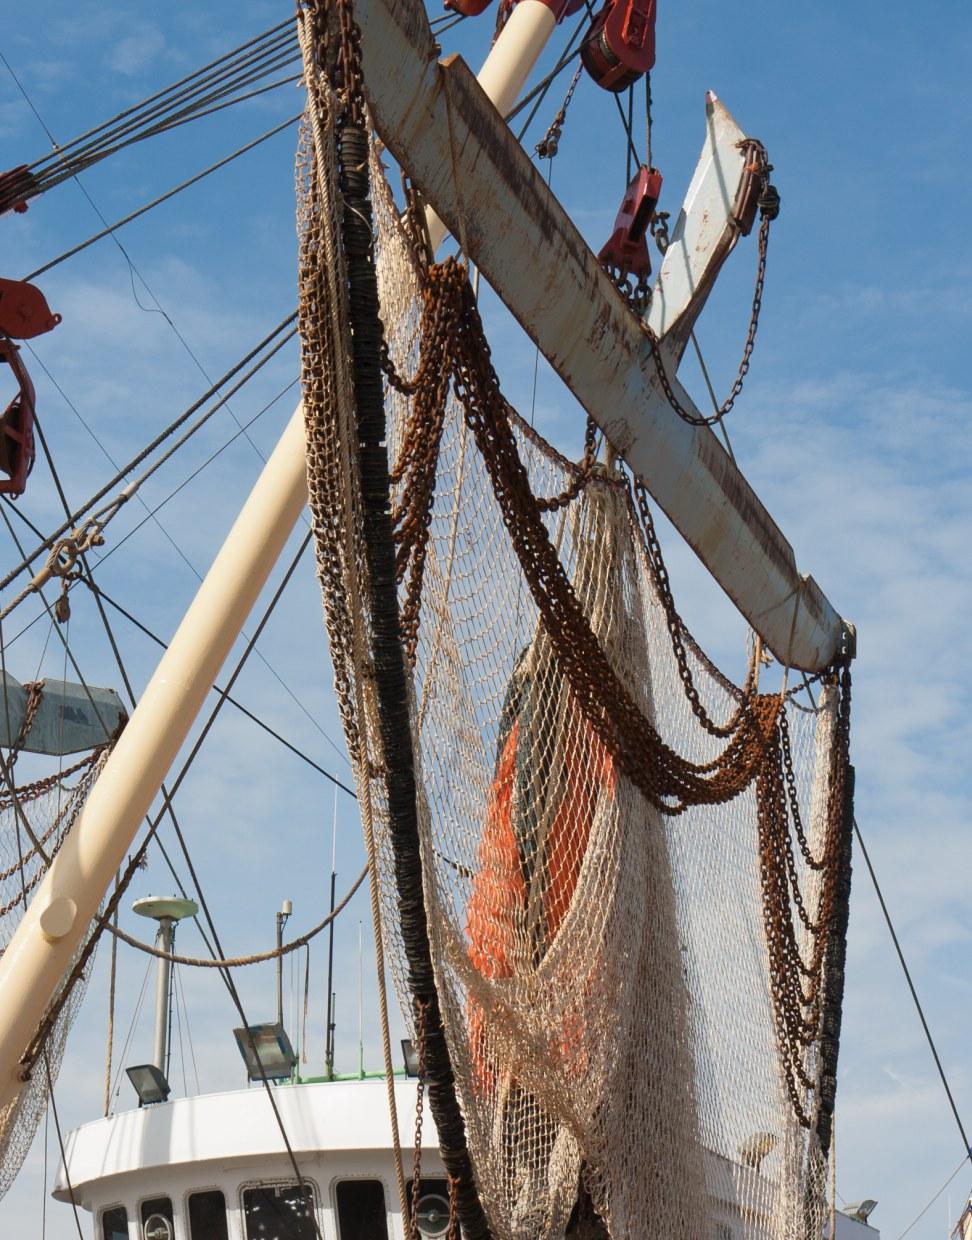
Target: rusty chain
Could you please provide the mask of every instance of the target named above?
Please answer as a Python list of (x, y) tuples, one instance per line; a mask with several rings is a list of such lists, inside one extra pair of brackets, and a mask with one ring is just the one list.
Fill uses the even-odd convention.
[(411, 1189), (411, 1213), (408, 1232), (409, 1240), (419, 1240), (418, 1221), (419, 1205), (421, 1198), (422, 1133), (424, 1116), (424, 1099), (426, 1068), (426, 1020), (429, 1004), (417, 998), (414, 1005), (416, 1017), (417, 1088), (413, 1166)]
[[(764, 145), (755, 139), (747, 139), (742, 143), (748, 160), (747, 173), (755, 182), (756, 202), (760, 218), (758, 237), (758, 260), (751, 311), (742, 355), (734, 382), (727, 397), (713, 414), (706, 416), (692, 412), (680, 403), (668, 376), (659, 338), (642, 316), (645, 301), (637, 289), (627, 298), (638, 316), (641, 329), (649, 342), (660, 386), (671, 408), (683, 420), (693, 426), (712, 426), (718, 423), (730, 412), (743, 389), (751, 364), (761, 312), (766, 272), (770, 226), (779, 214), (780, 202), (779, 194), (768, 178), (772, 169)], [(652, 230), (663, 254), (668, 245), (667, 214)], [(745, 200), (747, 193), (745, 187), (740, 199)]]
[(535, 151), (539, 158), (553, 159), (557, 155), (567, 112), (578, 84), (582, 75), (583, 65), (579, 64), (576, 69), (559, 110), (555, 115), (543, 138), (536, 144)]
[[(424, 546), (434, 497), (436, 461), (450, 381), (481, 455), (515, 551), (559, 663), (590, 726), (621, 769), (661, 813), (675, 816), (691, 806), (722, 803), (753, 787), (757, 810), (760, 877), (774, 1019), (788, 1095), (800, 1124), (810, 1126), (812, 1107), (808, 1100), (818, 1084), (809, 1057), (826, 1022), (827, 961), (834, 936), (846, 826), (842, 815), (844, 770), (848, 761), (849, 673), (843, 666), (825, 677), (840, 686), (839, 725), (833, 748), (827, 818), (821, 853), (814, 856), (801, 816), (784, 695), (757, 692), (758, 653), (754, 652), (742, 690), (730, 685), (734, 713), (724, 724), (713, 720), (706, 710), (693, 677), (689, 652), (711, 669), (677, 612), (646, 492), (637, 480), (626, 485), (629, 506), (646, 567), (662, 607), (683, 691), (698, 723), (726, 745), (710, 762), (694, 763), (672, 751), (641, 712), (601, 650), (546, 530), (542, 514), (573, 497), (597, 472), (593, 467), (594, 429), (588, 424), (584, 458), (563, 495), (548, 501), (533, 494), (512, 427), (520, 422), (500, 392), (477, 307), (462, 264), (450, 259), (427, 270), (420, 359), (414, 380), (402, 380), (388, 363), (389, 382), (413, 399), (395, 472), (403, 490), (398, 506), (401, 549)], [(797, 853), (808, 869), (822, 875), (813, 914), (801, 884)], [(421, 595), (406, 588), (404, 604), (413, 641), (416, 636)]]

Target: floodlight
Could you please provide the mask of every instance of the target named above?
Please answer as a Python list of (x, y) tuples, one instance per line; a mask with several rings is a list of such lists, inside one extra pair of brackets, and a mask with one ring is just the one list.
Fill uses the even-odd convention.
[(167, 1101), (170, 1091), (170, 1087), (164, 1074), (155, 1064), (146, 1064), (126, 1068), (126, 1072), (138, 1096), (140, 1106)]
[(875, 1199), (864, 1199), (859, 1203), (846, 1206), (843, 1211), (846, 1215), (855, 1219), (865, 1224), (878, 1203)]
[(404, 1059), (406, 1076), (411, 1077), (419, 1077), (419, 1059), (417, 1051), (411, 1039), (401, 1039), (401, 1045)]
[(247, 1068), (248, 1080), (253, 1081), (290, 1079), (297, 1062), (297, 1056), (283, 1027), (278, 1021), (234, 1029), (234, 1035)]

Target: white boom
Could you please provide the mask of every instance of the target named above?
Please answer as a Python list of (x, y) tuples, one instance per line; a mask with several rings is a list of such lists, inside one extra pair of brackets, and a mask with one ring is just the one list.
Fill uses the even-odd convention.
[[(468, 255), (623, 457), (776, 657), (795, 668), (813, 672), (830, 664), (844, 637), (844, 623), (811, 577), (799, 574), (792, 547), (712, 432), (680, 420), (662, 393), (649, 346), (636, 321), (585, 242), (460, 58), (436, 59), (437, 51), (420, 0), (356, 0), (355, 13), (361, 30), (366, 84), (375, 122), (383, 140), (454, 235), (463, 239)], [(743, 161), (735, 143), (744, 135), (717, 99), (708, 98), (703, 157), (676, 228), (654, 300), (652, 318), (663, 331), (672, 387), (682, 407), (694, 407), (673, 372), (692, 324), (739, 233), (730, 215)]]
[(305, 450), (302, 410), (299, 406), (254, 487), (91, 792), (77, 821), (71, 828), (0, 961), (0, 1115), (20, 1092), (19, 1062), (70, 965), (75, 952), (204, 701), (306, 502)]

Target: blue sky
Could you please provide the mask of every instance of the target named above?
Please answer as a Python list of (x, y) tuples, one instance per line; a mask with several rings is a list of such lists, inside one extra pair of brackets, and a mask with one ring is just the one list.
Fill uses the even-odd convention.
[[(664, 207), (676, 212), (702, 143), (704, 90), (714, 88), (746, 130), (766, 142), (782, 197), (753, 372), (728, 427), (742, 467), (836, 607), (859, 625), (854, 731), (859, 817), (963, 1116), (972, 1129), (972, 1080), (965, 1036), (972, 1008), (967, 902), (972, 598), (968, 341), (970, 318), (968, 67), (972, 53), (972, 14), (962, 2), (728, 6), (722, 3), (661, 4), (655, 76), (655, 160), (665, 175)], [(36, 343), (36, 353), (113, 459), (124, 460), (207, 385), (198, 367), (152, 300), (155, 296), (209, 375), (216, 377), (294, 308), (293, 140), (288, 132), (125, 229), (120, 237), (151, 294), (108, 239), (40, 281), (63, 325)], [(837, 1126), (837, 1189), (846, 1201), (875, 1196), (883, 1238), (898, 1236), (956, 1166), (963, 1151), (859, 857), (856, 866)], [(225, 713), (178, 803), (225, 944), (241, 952), (267, 945), (281, 898), (293, 898), (298, 930), (317, 920), (330, 870), (331, 793), (325, 782), (235, 714)], [(42, 21), (7, 21), (0, 45), (50, 129), (63, 141), (286, 17), (290, 6), (251, 0), (129, 5), (48, 0)], [(173, 629), (295, 401), (292, 388), (158, 514), (113, 555), (113, 547), (143, 516), (132, 506), (113, 527), (98, 580), (164, 638)], [(308, 560), (259, 647), (274, 672), (256, 660), (244, 672), (238, 695), (317, 761), (346, 779), (315, 584)], [(294, 86), (135, 148), (84, 175), (84, 185), (111, 221), (300, 109)], [(625, 184), (623, 148), (612, 100), (582, 79), (553, 170), (552, 185), (595, 249), (606, 239)], [(20, 277), (100, 226), (76, 187), (68, 183), (0, 224), (0, 275)], [(107, 950), (102, 950), (56, 1094), (67, 1127), (100, 1113)], [(41, 414), (69, 499), (80, 501), (111, 473), (105, 454), (31, 358)], [(718, 389), (729, 386), (744, 334), (754, 262), (752, 242), (735, 253), (698, 329)], [(742, 625), (672, 532), (665, 543), (683, 615), (719, 658), (738, 667)], [(207, 1089), (239, 1084), (231, 1007), (207, 977), (184, 976), (200, 1075)], [(339, 1067), (356, 1066), (356, 939), (366, 905), (359, 898), (338, 928)], [(523, 409), (530, 404), (534, 349), (487, 295), (487, 323), (507, 393)], [(38, 158), (48, 147), (43, 131), (0, 65), (0, 134), (6, 166)], [(40, 1235), (44, 1150), (37, 1142), (19, 1182), (0, 1205), (4, 1234)], [(90, 601), (77, 594), (69, 636), (92, 683), (117, 686), (119, 678)], [(578, 446), (582, 421), (558, 381), (540, 366), (538, 424), (568, 451)], [(145, 491), (157, 504), (237, 430), (225, 411)], [(250, 418), (296, 377), (293, 345), (231, 403), (239, 420)], [(64, 669), (45, 620), (10, 647), (20, 679)], [(972, 1181), (965, 1169), (909, 1235), (921, 1240), (944, 1236)], [(361, 867), (361, 845), (353, 803), (339, 796), (339, 890)], [(155, 662), (153, 646), (119, 618), (115, 627), (136, 687), (144, 684)], [(41, 463), (21, 505), (45, 529), (59, 520), (56, 494)], [(491, 15), (443, 36), (476, 67), (488, 49)], [(273, 1012), (270, 966), (241, 977), (242, 997), (257, 1020)], [(124, 958), (118, 1021), (127, 1030), (146, 964)], [(310, 1037), (315, 1055), (322, 1039), (323, 952), (314, 951)], [(46, 1236), (62, 1240), (74, 1234), (69, 1210), (50, 1207)], [(535, 143), (558, 106), (566, 81), (554, 87), (527, 140)], [(172, 885), (155, 861), (134, 896)], [(129, 1054), (148, 1055), (149, 1026), (143, 1011)], [(380, 1062), (366, 1014), (375, 1015), (367, 993), (365, 1031), (369, 1063)]]

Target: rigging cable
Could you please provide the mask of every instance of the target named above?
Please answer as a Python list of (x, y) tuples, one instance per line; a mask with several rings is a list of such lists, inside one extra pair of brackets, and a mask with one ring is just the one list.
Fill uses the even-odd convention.
[(913, 1220), (898, 1237), (898, 1240), (903, 1240), (913, 1229), (946, 1190), (968, 1161), (967, 1155), (959, 1163), (946, 1180)]
[[(160, 313), (186, 353), (207, 382), (213, 382), (210, 375), (197, 354), (165, 308), (121, 241), (109, 227), (107, 220), (87, 189), (75, 174), (73, 180), (108, 233), (127, 264), (130, 274), (132, 294), (136, 303), (143, 311)], [(10, 73), (28, 104), (55, 148), (62, 151), (42, 117), (8, 62), (4, 61)], [(135, 279), (136, 275), (154, 303), (155, 310), (142, 305), (135, 290)], [(252, 439), (247, 438), (260, 460), (265, 459)], [(231, 406), (227, 405), (228, 411), (238, 426), (239, 421)], [(282, 22), (271, 34), (287, 25)], [(251, 40), (244, 48), (250, 47), (257, 40)], [(37, 355), (31, 347), (32, 354)]]
[[(196, 578), (201, 581), (202, 576), (166, 528), (157, 518), (156, 514), (165, 503), (185, 485), (195, 477), (241, 434), (245, 435), (249, 428), (264, 413), (287, 391), (294, 386), (297, 379), (288, 384), (268, 402), (247, 423), (242, 424), (233, 416), (240, 431), (227, 441), (192, 473), (164, 500), (153, 511), (138, 494), (137, 498), (163, 535)], [(306, 706), (259, 649), (255, 654), (272, 676), (342, 761), (348, 764), (347, 756), (331, 737), (315, 716)], [(118, 467), (114, 459), (63, 389), (40, 358), (34, 353), (33, 355), (62, 398), (111, 464), (117, 471)], [(143, 520), (125, 534), (121, 540), (99, 558), (99, 566), (103, 563), (129, 539), (146, 522)], [(11, 509), (30, 526), (37, 536), (43, 539), (43, 534), (27, 519), (19, 508), (11, 504)], [(7, 645), (12, 645), (32, 625), (28, 624)], [(226, 401), (239, 389), (239, 384), (227, 394)], [(216, 412), (215, 408), (210, 414)]]
[(298, 113), (186, 180), (91, 236), (25, 276), (24, 281), (32, 281), (100, 240), (143, 215), (253, 149), (298, 121), (302, 114)]
[(43, 1049), (43, 1055), (47, 1080), (50, 1109), (54, 1119), (56, 1133), (60, 1152), (62, 1168), (78, 1234), (80, 1240), (84, 1240), (84, 1235), (79, 1216), (77, 1202), (71, 1181), (60, 1122), (55, 1099), (52, 1076), (47, 1049)]
[[(96, 606), (117, 666), (130, 701), (135, 707), (136, 697), (120, 649), (100, 598), (95, 594)], [(70, 507), (39, 419), (35, 421), (35, 426), (50, 473), (63, 507), (69, 513)], [(175, 811), (164, 782), (159, 786), (163, 804), (173, 823), (177, 825)], [(93, 585), (92, 570), (83, 552), (80, 557), (84, 575), (83, 580)], [(195, 915), (193, 916), (204, 943), (211, 954), (216, 955)], [(162, 850), (169, 868), (181, 889), (182, 885), (167, 854)], [(91, 701), (91, 695), (84, 683), (84, 679), (72, 655), (72, 662)], [(117, 925), (118, 904), (116, 899), (113, 915), (113, 919)], [(65, 641), (65, 659), (69, 652), (69, 646)], [(110, 1006), (109, 1032), (111, 1030), (112, 1010)], [(114, 970), (114, 954), (111, 965)], [(157, 838), (156, 843), (161, 847), (161, 843)], [(119, 881), (116, 876), (116, 891)], [(15, 511), (20, 511), (11, 504)]]
[[(126, 477), (177, 432), (198, 410), (266, 348), (282, 332), (294, 324), (297, 316), (295, 312), (288, 316), (238, 362), (234, 365), (186, 409), (160, 432), (106, 483), (36, 548), (0, 580), (0, 590), (4, 589), (33, 563), (43, 553), (51, 550), (55, 543), (84, 517)], [(179, 446), (202, 426), (269, 358), (264, 358), (256, 364), (232, 390), (190, 428), (189, 432), (179, 441)], [(283, 342), (278, 342), (273, 349), (274, 353), (295, 334), (296, 329), (291, 329)], [(124, 493), (108, 507), (118, 507), (128, 497)]]
[[(972, 1162), (972, 1154), (961, 1117), (952, 1091), (902, 949), (894, 924), (855, 815), (853, 819), (853, 831), (862, 855), (896, 953), (950, 1107), (962, 1140), (964, 1152), (962, 1162), (950, 1178), (949, 1183), (966, 1161)], [(816, 710), (816, 703), (809, 683), (804, 676), (807, 693)]]
[(855, 816), (853, 824), (855, 836), (861, 851), (907, 984), (953, 1115), (961, 1137), (965, 1154), (963, 1161), (972, 1161), (972, 1153), (963, 1123), (934, 1040), (902, 950), (901, 945)]
[(7, 58), (0, 51), (0, 59), (52, 144), (52, 152), (30, 163), (19, 178), (12, 177), (3, 205), (33, 197), (135, 142), (159, 134), (260, 92), (231, 96), (285, 66), (300, 60), (291, 21), (287, 21), (242, 45), (231, 52), (66, 143), (59, 145)]
[(576, 25), (572, 34), (553, 69), (519, 100), (504, 118), (508, 124), (530, 103), (537, 100), (518, 136), (518, 141), (521, 141), (527, 129), (534, 118), (553, 82), (572, 60), (579, 56), (581, 49), (574, 46), (584, 27), (584, 21), (582, 17)]
[[(226, 697), (229, 704), (339, 789), (356, 801), (357, 797), (355, 790), (343, 782), (267, 723), (238, 699), (227, 693)], [(88, 588), (127, 620), (161, 649), (168, 650), (168, 644), (136, 616), (100, 587), (91, 577), (83, 582)], [(17, 506), (7, 500), (8, 509), (20, 518), (35, 534), (42, 536), (38, 529)], [(224, 692), (215, 682), (212, 687), (215, 693)], [(26, 629), (5, 645), (11, 646)], [(332, 739), (324, 732), (325, 739), (336, 748)], [(100, 568), (107, 555), (93, 567)], [(34, 620), (41, 619), (44, 613), (40, 613)], [(346, 755), (340, 755), (347, 761)]]

